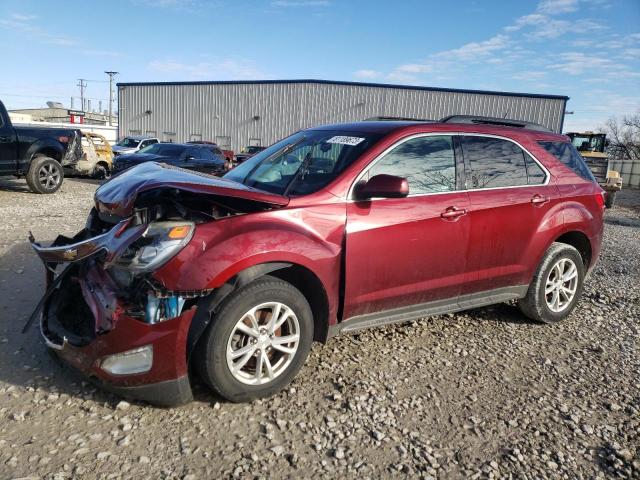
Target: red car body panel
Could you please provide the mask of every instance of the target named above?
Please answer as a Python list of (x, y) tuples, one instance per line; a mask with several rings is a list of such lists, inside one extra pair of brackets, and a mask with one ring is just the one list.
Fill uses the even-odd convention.
[[(595, 183), (583, 179), (537, 144), (541, 141), (568, 142), (567, 137), (556, 134), (483, 125), (400, 122), (363, 122), (339, 127), (350, 132), (376, 132), (383, 136), (322, 190), (305, 196), (290, 198), (247, 187), (242, 184), (148, 163), (127, 171), (96, 191), (96, 207), (103, 214), (130, 216), (141, 193), (158, 188), (173, 188), (201, 194), (242, 199), (265, 207), (247, 214), (231, 216), (198, 224), (189, 243), (151, 276), (166, 291), (216, 291), (247, 269), (269, 263), (289, 263), (306, 269), (318, 279), (326, 294), (329, 326), (352, 321), (354, 317), (511, 286), (528, 286), (542, 257), (551, 244), (567, 232), (579, 232), (588, 238), (592, 254), (588, 268), (592, 267), (600, 251), (603, 226), (603, 206), (597, 201), (602, 189)], [(355, 201), (349, 195), (360, 173), (378, 156), (400, 140), (421, 133), (480, 134), (512, 139), (538, 159), (550, 173), (546, 185), (457, 191), (406, 197)], [(199, 307), (192, 306), (176, 318), (156, 324), (146, 324), (130, 316), (104, 272), (93, 272), (84, 279), (83, 293), (101, 332), (93, 343), (85, 347), (69, 346), (63, 355), (71, 364), (111, 385), (143, 385), (184, 377), (187, 373), (187, 337)], [(149, 344), (154, 346), (154, 363), (151, 372), (124, 377), (110, 376), (98, 367), (100, 357)], [(464, 214), (446, 217), (453, 209)]]

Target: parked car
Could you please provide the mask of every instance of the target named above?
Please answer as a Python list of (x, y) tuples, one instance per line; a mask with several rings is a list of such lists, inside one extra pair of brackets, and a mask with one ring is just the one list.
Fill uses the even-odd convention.
[(113, 157), (112, 149), (109, 143), (105, 137), (96, 133), (86, 131), (82, 131), (82, 140), (81, 138), (82, 153), (81, 157), (77, 163), (69, 167), (65, 168), (65, 174), (88, 176), (98, 179), (104, 179), (109, 177), (112, 171)]
[(199, 144), (215, 146), (219, 149), (222, 155), (227, 162), (229, 166), (232, 166), (234, 157), (234, 153), (233, 150), (223, 149), (214, 142), (206, 141), (189, 141), (188, 144)]
[(268, 147), (256, 146), (247, 146), (242, 149), (240, 153), (235, 155), (235, 162), (238, 164), (242, 163), (249, 158), (262, 151)]
[(119, 155), (114, 161), (114, 173), (120, 172), (140, 163), (151, 162), (161, 162), (174, 166), (196, 171), (208, 173), (216, 175), (222, 175), (228, 170), (227, 164), (218, 147), (209, 145), (199, 145), (168, 143), (157, 143), (148, 146), (136, 153)]
[(59, 189), (63, 182), (64, 176), (64, 168), (74, 166), (82, 156), (81, 131), (74, 129), (25, 126), (13, 126), (3, 103), (0, 101), (0, 176), (14, 176), (20, 178), (25, 177), (31, 192), (44, 194), (53, 193)]
[(150, 145), (159, 143), (159, 139), (147, 136), (126, 136), (118, 142), (112, 147), (113, 156), (116, 157), (123, 154), (134, 153)]
[[(436, 123), (404, 122), (365, 122), (315, 127), (296, 133), (259, 153), (219, 179), (154, 163), (144, 163), (108, 181), (95, 192), (95, 205), (84, 229), (73, 238), (61, 237), (47, 248), (32, 240), (34, 249), (48, 267), (48, 290), (31, 319), (40, 318), (45, 343), (65, 360), (114, 392), (166, 405), (191, 400), (189, 373), (194, 370), (216, 392), (235, 403), (270, 396), (285, 387), (299, 371), (314, 340), (323, 342), (336, 334), (516, 299), (524, 315), (539, 322), (560, 322), (572, 312), (581, 296), (584, 278), (593, 267), (600, 252), (603, 227), (604, 194), (567, 137), (504, 119), (472, 119), (456, 117)], [(52, 269), (63, 262), (67, 266), (54, 279)]]

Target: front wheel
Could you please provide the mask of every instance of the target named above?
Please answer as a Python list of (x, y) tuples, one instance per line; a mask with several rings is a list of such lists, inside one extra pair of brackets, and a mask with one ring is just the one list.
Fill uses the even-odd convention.
[(53, 193), (59, 189), (62, 184), (64, 177), (62, 166), (55, 159), (40, 155), (33, 158), (26, 176), (26, 180), (29, 187), (32, 192), (42, 194), (48, 194)]
[(288, 385), (303, 365), (311, 346), (313, 335), (313, 318), (309, 304), (301, 292), (289, 283), (270, 276), (264, 276), (234, 292), (226, 299), (199, 343), (194, 360), (195, 366), (203, 380), (220, 395), (233, 402), (249, 401), (273, 395)]
[(544, 256), (528, 289), (526, 296), (518, 302), (521, 311), (530, 318), (545, 323), (554, 323), (565, 319), (573, 310), (577, 304), (582, 293), (585, 270), (583, 260), (578, 250), (569, 245), (561, 243), (553, 243)]

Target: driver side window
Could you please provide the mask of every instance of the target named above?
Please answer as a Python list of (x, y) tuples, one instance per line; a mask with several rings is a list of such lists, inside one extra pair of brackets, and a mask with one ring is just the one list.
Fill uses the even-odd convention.
[(418, 137), (405, 141), (388, 152), (368, 171), (368, 178), (381, 174), (392, 175), (408, 179), (410, 195), (434, 193), (452, 191), (456, 189), (456, 173), (454, 149), (452, 137), (448, 135)]

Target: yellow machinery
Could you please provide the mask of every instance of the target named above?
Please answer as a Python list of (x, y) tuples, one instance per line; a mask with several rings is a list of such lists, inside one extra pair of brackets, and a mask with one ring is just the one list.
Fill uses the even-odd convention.
[(573, 144), (584, 159), (589, 168), (598, 182), (607, 193), (607, 207), (612, 208), (616, 194), (622, 187), (622, 179), (619, 172), (610, 169), (609, 158), (605, 152), (606, 144), (606, 134), (587, 131), (582, 133), (567, 133), (566, 135), (570, 137)]

